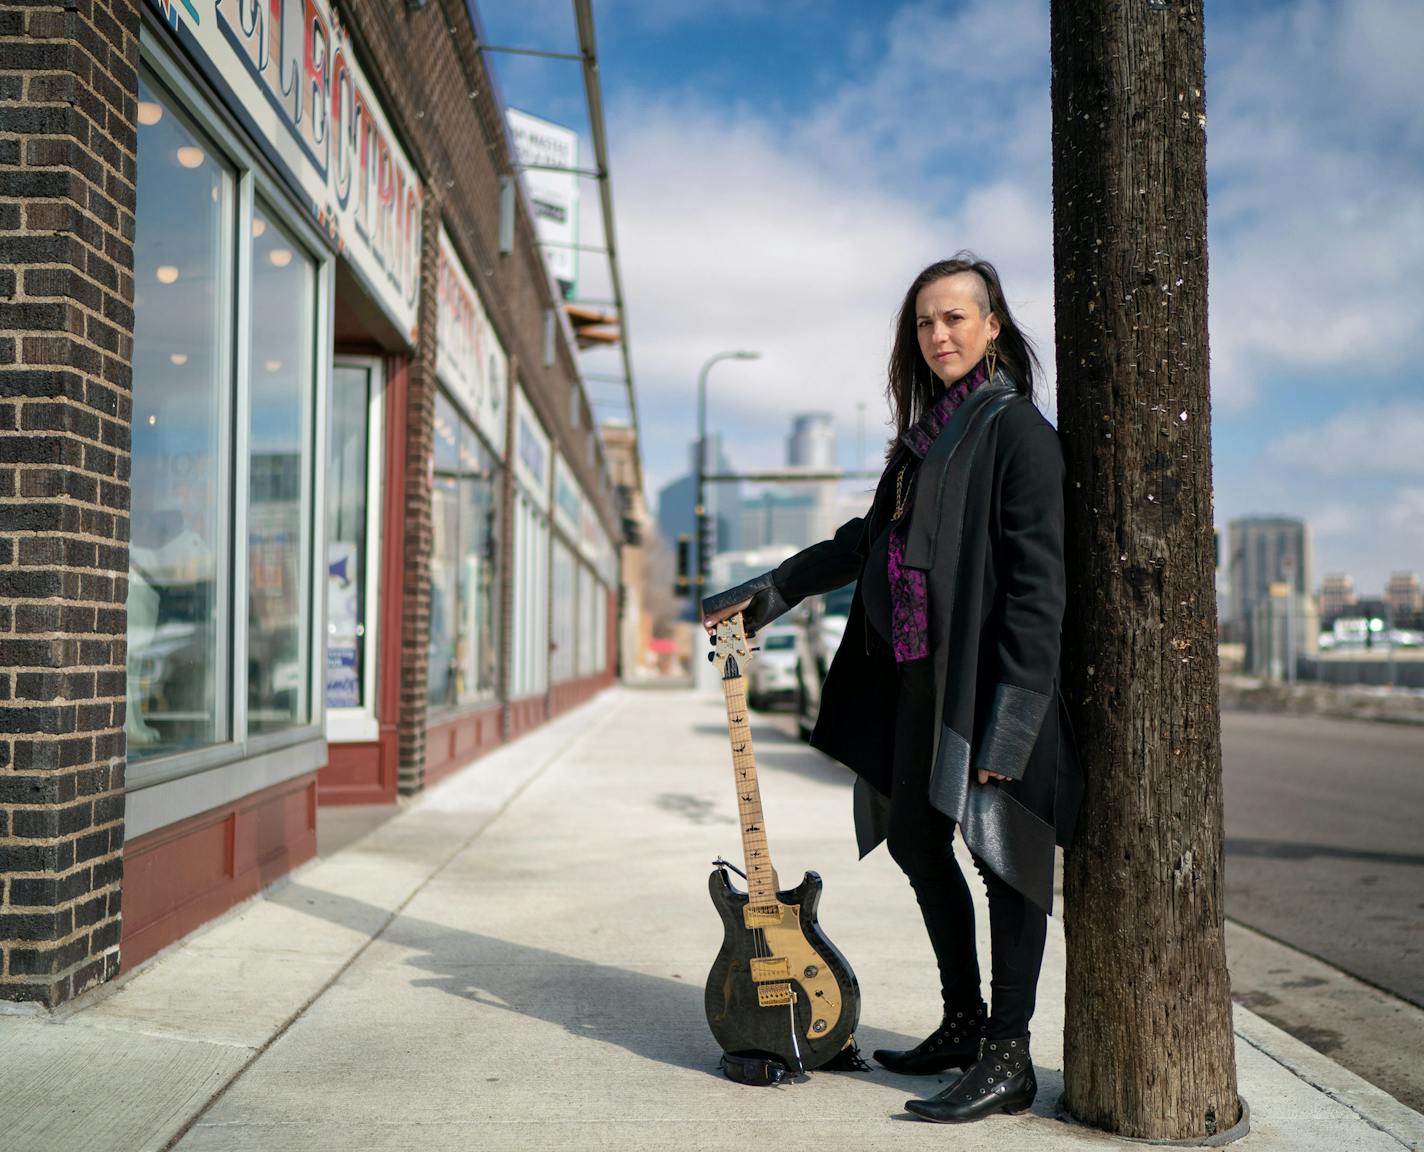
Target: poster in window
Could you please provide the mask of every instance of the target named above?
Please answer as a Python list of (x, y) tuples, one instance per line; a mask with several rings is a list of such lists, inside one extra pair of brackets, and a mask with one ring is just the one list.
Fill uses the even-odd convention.
[(360, 707), (361, 693), (358, 640), (360, 629), (358, 568), (359, 561), (356, 543), (349, 541), (330, 541), (328, 545), (328, 581), (327, 707)]

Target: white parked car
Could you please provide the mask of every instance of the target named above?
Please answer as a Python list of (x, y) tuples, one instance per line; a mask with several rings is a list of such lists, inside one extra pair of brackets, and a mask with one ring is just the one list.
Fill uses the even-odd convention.
[(774, 703), (789, 702), (795, 700), (797, 690), (796, 661), (797, 627), (790, 625), (772, 625), (754, 636), (751, 643), (760, 650), (756, 652), (750, 664), (748, 687), (748, 703), (753, 709), (765, 709)]

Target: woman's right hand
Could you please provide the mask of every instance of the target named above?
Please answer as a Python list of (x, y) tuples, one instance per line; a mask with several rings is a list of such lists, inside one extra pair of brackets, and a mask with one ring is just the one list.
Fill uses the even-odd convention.
[(714, 636), (717, 623), (745, 610), (753, 601), (749, 598), (737, 604), (723, 609), (704, 617), (703, 624), (710, 638)]

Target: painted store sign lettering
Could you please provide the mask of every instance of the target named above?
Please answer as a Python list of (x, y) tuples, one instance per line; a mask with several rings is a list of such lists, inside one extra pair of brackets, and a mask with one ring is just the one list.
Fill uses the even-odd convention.
[(505, 428), (504, 406), (508, 387), (508, 360), (485, 309), (443, 226), (439, 234), (438, 311), (436, 373), (476, 426), (502, 457), (504, 450)]
[(335, 248), (347, 256), (398, 328), (414, 342), (419, 291), (422, 190), (416, 171), (398, 142), (355, 57), (348, 37), (326, 0), (150, 0), (293, 187), (305, 195), (315, 219)]

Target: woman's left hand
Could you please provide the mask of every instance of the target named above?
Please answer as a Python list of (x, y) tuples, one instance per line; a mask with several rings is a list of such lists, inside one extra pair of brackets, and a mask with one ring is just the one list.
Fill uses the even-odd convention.
[(983, 769), (976, 769), (978, 783), (983, 784), (987, 783), (990, 778), (1002, 781), (1009, 781), (1011, 778), (1005, 775), (988, 771)]

